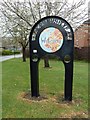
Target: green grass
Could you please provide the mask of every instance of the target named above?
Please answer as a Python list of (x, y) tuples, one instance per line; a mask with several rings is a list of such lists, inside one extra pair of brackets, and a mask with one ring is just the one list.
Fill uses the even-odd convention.
[(23, 94), (29, 91), (30, 91), (30, 83), (29, 64), (29, 60), (26, 60), (28, 61), (24, 63), (21, 59), (11, 59), (13, 60), (4, 61), (2, 64), (3, 69), (2, 76), (2, 117), (5, 118), (65, 118), (76, 117), (80, 118), (81, 117), (85, 118), (88, 117), (88, 63), (79, 61), (74, 62), (74, 69), (73, 88), (73, 99), (72, 103), (70, 102), (71, 103), (62, 102), (64, 91), (64, 66), (62, 62), (58, 61), (50, 61), (50, 64), (51, 68), (47, 69), (43, 67), (43, 62), (41, 59), (39, 66), (39, 75), (40, 81), (39, 79), (40, 87), (40, 93), (41, 97), (43, 95), (47, 97), (47, 99), (45, 100), (38, 101), (30, 100), (30, 101), (23, 98)]

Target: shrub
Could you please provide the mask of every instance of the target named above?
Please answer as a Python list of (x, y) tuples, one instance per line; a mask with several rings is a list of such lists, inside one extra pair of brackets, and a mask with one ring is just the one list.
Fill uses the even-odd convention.
[(20, 51), (17, 50), (13, 53), (17, 54), (20, 54)]
[(3, 50), (2, 53), (2, 55), (11, 55), (16, 54), (20, 54), (20, 51), (16, 51), (14, 52), (10, 50)]
[(10, 50), (3, 50), (2, 53), (2, 55), (12, 55), (14, 53)]

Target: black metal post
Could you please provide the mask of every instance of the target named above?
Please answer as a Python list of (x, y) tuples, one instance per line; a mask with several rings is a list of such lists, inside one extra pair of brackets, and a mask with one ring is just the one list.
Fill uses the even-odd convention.
[(72, 91), (73, 77), (73, 61), (69, 62), (71, 63), (65, 63), (65, 81), (64, 94), (64, 100), (68, 101), (72, 101)]
[(31, 77), (31, 96), (34, 97), (38, 97), (39, 95), (39, 87), (38, 74), (38, 63), (37, 62), (33, 62), (31, 58), (30, 59), (30, 63)]

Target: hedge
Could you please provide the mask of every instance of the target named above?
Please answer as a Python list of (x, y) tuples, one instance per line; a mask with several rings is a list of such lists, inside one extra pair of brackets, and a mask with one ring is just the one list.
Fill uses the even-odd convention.
[(2, 55), (11, 55), (16, 54), (20, 54), (20, 51), (17, 51), (17, 50), (14, 52), (10, 50), (3, 50), (2, 53)]

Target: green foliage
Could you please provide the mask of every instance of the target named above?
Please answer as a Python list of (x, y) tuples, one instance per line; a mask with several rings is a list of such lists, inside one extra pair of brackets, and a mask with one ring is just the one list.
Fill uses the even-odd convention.
[(14, 59), (10, 60), (2, 62), (3, 69), (2, 74), (2, 117), (5, 118), (48, 118), (46, 119), (53, 118), (84, 118), (88, 116), (88, 64), (87, 62), (75, 61), (74, 64), (74, 69), (73, 88), (73, 101), (69, 103), (67, 102), (62, 102), (63, 97), (64, 93), (63, 94), (64, 88), (64, 66), (62, 62), (60, 61), (55, 61), (50, 60), (50, 66), (53, 66), (50, 68), (44, 68), (43, 65), (44, 64), (43, 60), (40, 61), (39, 66), (39, 75), (40, 81), (39, 79), (40, 87), (39, 85), (40, 91), (40, 95), (46, 96), (47, 98), (46, 100), (38, 101), (33, 101), (35, 100), (29, 101), (30, 100), (25, 100), (22, 95), (25, 93), (30, 92), (30, 78), (29, 59), (24, 63), (23, 64), (22, 59)]
[(2, 53), (2, 55), (11, 55), (16, 54), (20, 54), (20, 51), (15, 50), (17, 51), (5, 50), (3, 50)]
[(17, 54), (20, 54), (20, 51), (17, 50), (13, 53)]
[(10, 50), (3, 50), (2, 53), (2, 55), (12, 55), (14, 53)]

